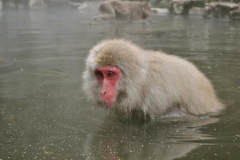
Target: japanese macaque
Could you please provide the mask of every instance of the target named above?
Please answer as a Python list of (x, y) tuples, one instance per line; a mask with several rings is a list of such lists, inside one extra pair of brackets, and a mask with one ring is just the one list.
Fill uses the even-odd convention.
[(102, 13), (102, 15), (97, 16), (96, 15), (95, 20), (109, 20), (113, 19), (130, 20), (140, 20), (145, 19), (150, 16), (151, 10), (151, 5), (147, 2), (146, 1), (140, 2), (125, 1), (115, 0), (107, 0), (103, 2), (102, 2), (100, 6), (100, 10)]
[(162, 52), (158, 52), (149, 50), (145, 50), (134, 44), (126, 40), (116, 39), (104, 41), (92, 48), (86, 60), (86, 68), (83, 74), (83, 90), (88, 98), (99, 106), (104, 106), (109, 109), (120, 115), (125, 115), (130, 116), (134, 113), (140, 113), (152, 119), (161, 118), (185, 118), (188, 120), (197, 119), (213, 115), (217, 115), (222, 112), (225, 107), (218, 99), (211, 83), (192, 63), (177, 56), (166, 54)]

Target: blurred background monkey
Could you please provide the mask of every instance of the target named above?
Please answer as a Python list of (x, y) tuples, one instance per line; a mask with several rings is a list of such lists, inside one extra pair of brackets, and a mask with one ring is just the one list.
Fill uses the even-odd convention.
[(132, 21), (133, 20), (137, 21), (138, 20), (146, 19), (150, 15), (151, 11), (151, 7), (150, 3), (146, 2), (147, 1), (139, 2), (126, 1), (114, 0), (107, 0), (101, 3), (99, 8), (102, 14), (102, 15), (97, 16), (96, 15), (95, 20), (109, 20), (113, 19), (128, 20)]

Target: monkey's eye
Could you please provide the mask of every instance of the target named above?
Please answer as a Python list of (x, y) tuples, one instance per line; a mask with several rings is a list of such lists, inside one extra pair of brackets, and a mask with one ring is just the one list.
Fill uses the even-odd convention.
[(110, 71), (107, 73), (107, 76), (111, 78), (112, 77), (115, 75), (114, 72)]
[(95, 76), (98, 77), (103, 77), (103, 73), (100, 71), (95, 71)]

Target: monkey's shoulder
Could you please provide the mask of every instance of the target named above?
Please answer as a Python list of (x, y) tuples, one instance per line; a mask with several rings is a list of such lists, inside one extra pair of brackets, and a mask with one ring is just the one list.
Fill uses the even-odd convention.
[(191, 65), (196, 66), (193, 63), (183, 58), (176, 55), (167, 54), (167, 53), (160, 51), (147, 51), (146, 53), (145, 51), (145, 56), (146, 60), (153, 64), (157, 63), (161, 64), (162, 63), (166, 64), (170, 64), (187, 65)]

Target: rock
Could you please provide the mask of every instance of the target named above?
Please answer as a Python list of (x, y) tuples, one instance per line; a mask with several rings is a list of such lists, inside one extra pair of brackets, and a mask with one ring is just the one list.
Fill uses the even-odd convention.
[[(239, 5), (235, 3), (229, 2), (209, 2), (211, 3), (207, 3), (206, 2), (205, 7), (203, 11), (203, 17), (209, 18), (210, 17), (219, 18), (234, 17), (236, 17), (234, 16), (238, 14), (237, 13), (239, 12), (235, 11), (239, 9)], [(230, 15), (231, 13), (231, 17)]]
[(232, 19), (238, 19), (239, 21), (240, 17), (240, 4), (238, 8), (239, 9), (234, 10), (229, 12), (229, 18)]
[(167, 13), (167, 9), (159, 8), (151, 8), (151, 12), (157, 14), (166, 14)]
[(81, 3), (78, 7), (78, 10), (87, 9), (85, 8), (89, 7), (89, 3), (85, 2)]
[(170, 13), (180, 15), (185, 15), (189, 14), (190, 9), (194, 7), (199, 7), (203, 8), (204, 6), (204, 1), (200, 0), (172, 0), (170, 3), (168, 8)]

